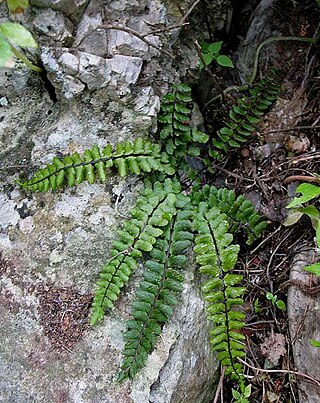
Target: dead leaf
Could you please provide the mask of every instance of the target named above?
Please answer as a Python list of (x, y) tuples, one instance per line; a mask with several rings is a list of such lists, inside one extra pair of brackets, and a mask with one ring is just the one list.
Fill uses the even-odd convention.
[(284, 335), (279, 333), (276, 333), (269, 335), (261, 345), (260, 348), (262, 355), (268, 359), (271, 363), (275, 365), (275, 366), (279, 364), (279, 362), (280, 358), (286, 354), (286, 340)]

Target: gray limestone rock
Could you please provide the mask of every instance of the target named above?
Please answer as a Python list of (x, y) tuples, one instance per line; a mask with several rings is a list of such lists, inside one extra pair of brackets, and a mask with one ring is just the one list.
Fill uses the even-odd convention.
[(84, 15), (78, 27), (74, 45), (76, 47), (80, 50), (89, 53), (99, 56), (106, 57), (107, 53), (108, 44), (107, 43), (107, 32), (102, 29), (96, 29), (102, 25), (102, 14), (103, 13), (99, 12), (93, 16), (85, 14)]
[(116, 76), (117, 81), (123, 82), (123, 81), (127, 84), (135, 84), (139, 77), (141, 70), (143, 62), (141, 58), (136, 57), (132, 57), (121, 55), (116, 55), (110, 59), (106, 59), (106, 64)]
[(30, 0), (29, 2), (31, 6), (34, 6), (38, 8), (46, 8), (58, 11), (69, 17), (73, 23), (77, 23), (79, 20), (86, 6), (90, 0)]
[(80, 80), (86, 84), (89, 90), (97, 88), (102, 88), (108, 84), (111, 79), (111, 70), (108, 64), (105, 59), (95, 55), (89, 53), (81, 52), (79, 54), (79, 76)]
[(37, 31), (41, 34), (49, 37), (65, 45), (69, 43), (71, 44), (73, 40), (72, 38), (72, 34), (74, 26), (72, 22), (61, 13), (50, 9), (46, 9), (42, 10), (39, 10), (36, 17), (33, 21), (33, 25)]

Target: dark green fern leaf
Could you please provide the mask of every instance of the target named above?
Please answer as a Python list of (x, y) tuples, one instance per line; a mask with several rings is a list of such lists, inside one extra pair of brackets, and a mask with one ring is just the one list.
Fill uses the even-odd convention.
[(174, 92), (167, 94), (163, 99), (161, 106), (161, 110), (159, 118), (160, 128), (159, 135), (164, 144), (165, 151), (176, 159), (184, 159), (186, 155), (193, 156), (199, 155), (200, 150), (195, 144), (202, 143), (206, 143), (208, 140), (208, 136), (204, 133), (191, 126), (191, 116), (193, 107), (192, 102), (191, 89), (188, 85), (180, 83), (174, 87)]
[(206, 201), (210, 208), (216, 207), (223, 213), (227, 215), (230, 224), (229, 231), (234, 234), (240, 231), (243, 231), (247, 238), (246, 244), (250, 245), (257, 239), (261, 237), (263, 231), (267, 228), (268, 224), (259, 213), (256, 212), (252, 203), (242, 195), (236, 196), (234, 190), (223, 188), (218, 189), (214, 186), (204, 185), (201, 190), (197, 187), (194, 187), (192, 195), (192, 201), (194, 205), (198, 205), (202, 201)]
[(261, 80), (250, 89), (248, 96), (238, 99), (236, 104), (232, 106), (229, 112), (228, 119), (225, 123), (225, 126), (218, 130), (216, 136), (212, 140), (212, 144), (208, 154), (215, 159), (221, 160), (230, 149), (241, 147), (242, 143), (247, 142), (251, 134), (256, 130), (256, 126), (260, 121), (261, 116), (265, 113), (276, 100), (279, 94), (281, 87), (279, 73), (272, 71), (265, 79)]
[(124, 177), (130, 173), (138, 175), (144, 172), (163, 171), (169, 174), (173, 174), (174, 170), (169, 164), (168, 156), (164, 153), (161, 153), (160, 146), (138, 137), (134, 142), (127, 141), (122, 143), (118, 143), (115, 150), (109, 144), (101, 151), (96, 145), (90, 150), (86, 150), (81, 158), (78, 152), (67, 156), (62, 159), (54, 157), (53, 162), (35, 173), (31, 179), (20, 183), (21, 186), (27, 190), (45, 192), (50, 189), (55, 190), (66, 185), (70, 187), (77, 185), (84, 181), (92, 184), (98, 179), (102, 182), (106, 182), (107, 172), (112, 168), (116, 169), (120, 176)]
[(210, 208), (208, 204), (200, 201), (199, 210), (194, 222), (194, 226), (197, 232), (194, 250), (196, 254), (196, 260), (200, 267), (200, 272), (206, 275), (206, 280), (202, 288), (204, 300), (207, 304), (208, 319), (215, 324), (210, 334), (211, 348), (218, 353), (218, 358), (226, 369), (225, 373), (238, 382), (243, 380), (243, 368), (236, 358), (245, 356), (245, 336), (240, 332), (244, 325), (245, 314), (238, 310), (238, 306), (244, 304), (242, 297), (246, 288), (239, 286), (243, 276), (230, 273), (236, 264), (239, 246), (232, 244), (233, 236), (228, 232), (229, 224), (227, 217), (217, 207)]
[(100, 275), (100, 279), (97, 284), (97, 288), (92, 306), (91, 319), (92, 326), (102, 319), (107, 308), (112, 308), (119, 295), (121, 289), (128, 281), (131, 273), (137, 266), (137, 262), (145, 252), (151, 252), (158, 237), (163, 234), (163, 228), (165, 228), (176, 214), (176, 209), (175, 205), (177, 197), (181, 191), (179, 183), (174, 180), (166, 179), (164, 183), (157, 182), (151, 187), (145, 188), (141, 193), (141, 195), (131, 213), (132, 218), (124, 223), (122, 229), (118, 231), (118, 239), (113, 242), (111, 253), (112, 257), (102, 269)]
[(170, 223), (163, 229), (163, 233), (157, 240), (145, 265), (146, 270), (132, 306), (132, 319), (127, 322), (127, 331), (124, 336), (127, 342), (123, 351), (124, 359), (117, 381), (121, 381), (127, 378), (133, 378), (139, 370), (144, 366), (148, 356), (154, 348), (163, 325), (172, 316), (173, 308), (178, 302), (177, 297), (183, 288), (183, 276), (182, 272), (186, 264), (186, 251), (190, 246), (193, 239), (191, 218), (193, 213), (188, 207), (188, 197), (180, 195), (177, 205), (184, 209), (179, 210)]

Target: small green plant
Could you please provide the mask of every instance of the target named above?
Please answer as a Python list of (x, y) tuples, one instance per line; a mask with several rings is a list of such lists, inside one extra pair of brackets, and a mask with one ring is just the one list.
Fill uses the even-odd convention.
[(286, 309), (286, 305), (284, 301), (279, 299), (278, 298), (276, 294), (272, 294), (271, 292), (266, 292), (266, 296), (267, 300), (271, 301), (271, 303), (279, 309), (283, 311), (287, 310)]
[(232, 395), (236, 402), (237, 403), (249, 403), (249, 401), (248, 399), (251, 395), (251, 383), (244, 388), (244, 389), (243, 393), (240, 392), (236, 390), (232, 389)]
[(234, 68), (234, 65), (231, 59), (231, 58), (226, 55), (221, 55), (220, 52), (223, 42), (221, 41), (215, 42), (211, 44), (205, 41), (201, 43), (201, 52), (203, 60), (200, 60), (200, 70), (201, 70), (212, 63), (212, 61), (215, 61), (219, 66), (224, 67)]
[[(16, 57), (25, 63), (30, 69), (39, 72), (43, 70), (40, 67), (36, 66), (30, 62), (27, 58), (17, 47), (24, 48), (37, 48), (38, 46), (31, 33), (24, 27), (21, 24), (8, 21), (0, 23), (0, 67), (10, 68), (14, 67), (15, 62), (13, 57)], [(7, 5), (10, 12), (12, 13), (18, 10), (24, 10), (28, 6), (28, 2), (25, 0), (7, 0)]]

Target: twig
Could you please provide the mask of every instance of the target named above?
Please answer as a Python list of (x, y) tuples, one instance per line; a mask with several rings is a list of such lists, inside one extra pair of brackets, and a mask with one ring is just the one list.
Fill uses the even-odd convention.
[(212, 403), (217, 403), (219, 398), (220, 391), (222, 390), (223, 384), (224, 379), (225, 367), (222, 367), (222, 369), (218, 385), (216, 390), (214, 399)]
[(307, 176), (299, 175), (293, 175), (284, 179), (283, 183), (286, 184), (291, 183), (289, 182), (300, 181), (307, 182), (320, 183), (320, 179), (316, 177)]
[(214, 163), (212, 162), (210, 162), (210, 165), (219, 171), (223, 172), (235, 178), (242, 180), (248, 181), (250, 182), (254, 182), (254, 180), (250, 178), (245, 177), (234, 173), (224, 168), (220, 167)]
[(248, 367), (259, 372), (272, 373), (281, 373), (290, 374), (307, 379), (313, 383), (317, 386), (320, 387), (320, 381), (308, 375), (297, 371), (287, 370), (275, 369), (277, 370), (264, 369), (255, 367), (249, 364), (245, 361), (238, 357), (237, 359), (243, 364)]
[(294, 229), (292, 228), (278, 243), (275, 248), (270, 257), (266, 270), (266, 275), (269, 280), (269, 272), (271, 265), (273, 259), (276, 253), (285, 240), (290, 236)]
[(202, 0), (196, 0), (191, 6), (184, 16), (182, 18), (180, 22), (180, 23), (184, 23), (188, 18), (194, 9), (200, 2)]
[(158, 28), (160, 29), (155, 29), (145, 34), (141, 35), (144, 38), (150, 35), (156, 35), (165, 32), (173, 30), (179, 28), (189, 25), (189, 23), (187, 22), (183, 23), (180, 23), (174, 24), (168, 27)]
[(271, 133), (288, 132), (298, 130), (315, 129), (316, 129), (320, 128), (320, 126), (319, 125), (315, 126), (310, 125), (308, 126), (296, 126), (292, 128), (282, 129), (272, 130), (265, 132), (259, 132), (260, 135), (271, 134)]
[(254, 253), (263, 245), (278, 232), (279, 232), (282, 227), (282, 225), (279, 226), (279, 227), (265, 238), (263, 240), (256, 248), (252, 250), (250, 254), (252, 255)]
[(248, 85), (252, 85), (256, 77), (258, 68), (259, 57), (261, 49), (266, 45), (274, 42), (281, 41), (298, 41), (311, 43), (311, 44), (316, 42), (317, 41), (313, 38), (297, 37), (284, 37), (279, 36), (275, 37), (270, 37), (263, 41), (258, 47), (255, 53), (254, 60), (254, 64), (252, 72), (250, 77), (248, 80)]
[(165, 49), (162, 49), (148, 40), (143, 35), (136, 31), (128, 27), (116, 25), (111, 25), (107, 24), (109, 25), (100, 25), (96, 28), (99, 29), (117, 30), (125, 32), (136, 37), (145, 43), (149, 46), (154, 48), (160, 52), (162, 52), (172, 58), (175, 56)]

